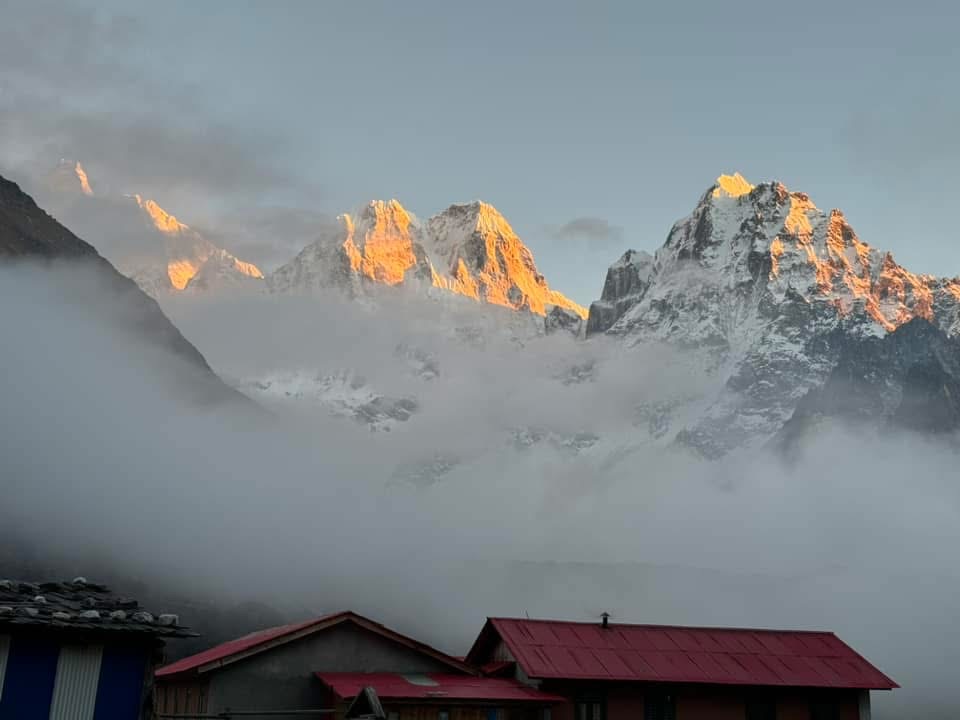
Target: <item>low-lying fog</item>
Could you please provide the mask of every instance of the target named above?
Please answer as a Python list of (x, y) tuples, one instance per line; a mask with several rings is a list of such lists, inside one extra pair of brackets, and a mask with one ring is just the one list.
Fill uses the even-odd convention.
[[(955, 681), (960, 652), (957, 618), (960, 499), (956, 452), (915, 436), (884, 437), (833, 425), (811, 441), (789, 466), (758, 450), (711, 464), (657, 444), (628, 443), (638, 407), (710, 384), (661, 347), (626, 351), (599, 341), (579, 345), (567, 337), (471, 342), (438, 331), (438, 314), (415, 303), (392, 303), (378, 312), (333, 298), (176, 298), (164, 303), (169, 315), (221, 375), (237, 383), (295, 370), (323, 374), (350, 369), (387, 394), (417, 396), (418, 411), (386, 432), (372, 432), (358, 422), (293, 402), (269, 404), (269, 414), (195, 407), (169, 386), (170, 368), (183, 361), (111, 328), (112, 301), (76, 303), (74, 289), (91, 282), (83, 270), (0, 269), (0, 528), (37, 557), (61, 558), (70, 568), (102, 562), (167, 594), (231, 603), (256, 599), (290, 614), (352, 608), (461, 654), (489, 614), (591, 619), (608, 610), (616, 621), (833, 629), (905, 688), (875, 697), (875, 718), (952, 718), (960, 697)], [(588, 451), (576, 453), (561, 442), (516, 443), (516, 428), (599, 437)], [(413, 347), (439, 368), (432, 379), (411, 370), (398, 346)], [(445, 470), (424, 483), (411, 481), (396, 468), (436, 462)], [(564, 384), (571, 366), (591, 367), (592, 380)]]

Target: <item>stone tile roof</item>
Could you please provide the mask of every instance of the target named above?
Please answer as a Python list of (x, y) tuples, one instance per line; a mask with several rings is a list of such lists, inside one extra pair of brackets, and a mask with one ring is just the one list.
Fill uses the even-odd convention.
[(68, 582), (34, 583), (0, 579), (0, 631), (12, 627), (43, 627), (102, 632), (116, 632), (135, 633), (165, 637), (195, 637), (198, 635), (180, 624), (178, 616), (170, 614), (154, 614), (143, 609), (136, 600), (114, 594), (105, 586), (89, 582), (84, 578), (80, 577)]

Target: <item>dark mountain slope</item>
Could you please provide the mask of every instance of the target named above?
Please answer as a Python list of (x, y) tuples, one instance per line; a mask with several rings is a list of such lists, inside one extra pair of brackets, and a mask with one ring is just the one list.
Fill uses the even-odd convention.
[(221, 381), (211, 369), (202, 355), (167, 318), (154, 300), (141, 291), (133, 281), (122, 275), (89, 244), (79, 238), (36, 205), (34, 201), (14, 183), (0, 176), (0, 267), (20, 262), (37, 262), (49, 269), (70, 267), (77, 269), (76, 282), (55, 284), (52, 288), (64, 300), (73, 304), (90, 305), (91, 313), (96, 312), (99, 303), (108, 302), (112, 310), (110, 320), (117, 330), (133, 339), (171, 353), (186, 362), (171, 371), (182, 383), (180, 387), (193, 400), (204, 404), (246, 399)]

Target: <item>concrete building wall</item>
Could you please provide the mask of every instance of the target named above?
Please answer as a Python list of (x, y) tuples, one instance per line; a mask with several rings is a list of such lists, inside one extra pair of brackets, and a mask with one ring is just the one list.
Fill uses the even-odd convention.
[(317, 671), (340, 672), (388, 672), (405, 673), (456, 672), (448, 666), (414, 650), (350, 623), (344, 623), (237, 662), (210, 674), (207, 712), (215, 713), (230, 708), (236, 710), (256, 710), (330, 707), (332, 700), (323, 690), (322, 685), (312, 674)]

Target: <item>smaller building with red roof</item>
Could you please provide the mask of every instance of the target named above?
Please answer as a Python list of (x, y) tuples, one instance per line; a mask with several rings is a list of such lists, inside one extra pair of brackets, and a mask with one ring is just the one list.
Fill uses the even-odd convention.
[(157, 710), (161, 717), (194, 713), (210, 715), (227, 712), (324, 711), (323, 717), (342, 720), (349, 705), (364, 687), (373, 687), (381, 699), (389, 720), (495, 720), (508, 710), (515, 720), (542, 720), (544, 709), (562, 700), (510, 678), (487, 678), (466, 662), (355, 613), (343, 612), (302, 622), (262, 630), (216, 646), (163, 667), (157, 671)]

